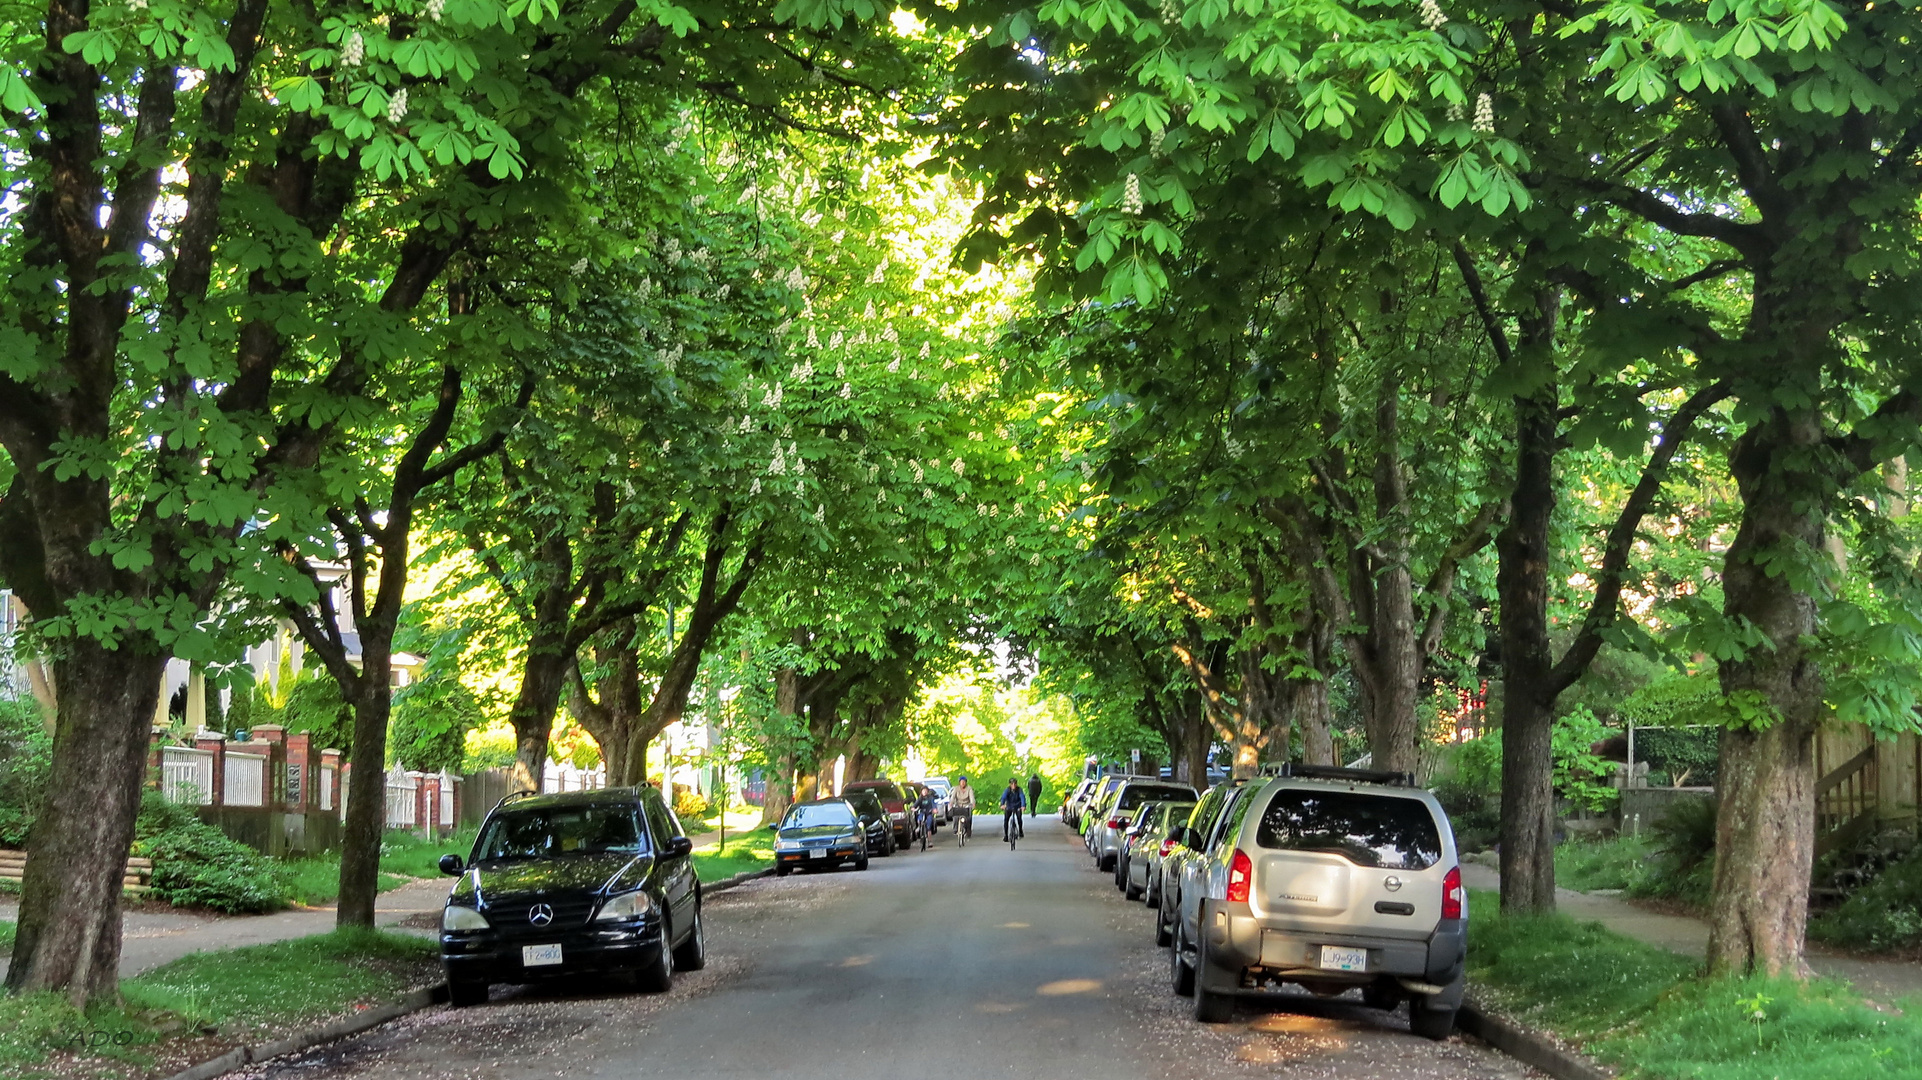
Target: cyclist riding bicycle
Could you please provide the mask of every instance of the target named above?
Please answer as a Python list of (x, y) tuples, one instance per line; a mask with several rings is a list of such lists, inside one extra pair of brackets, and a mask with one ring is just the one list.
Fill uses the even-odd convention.
[(932, 789), (923, 785), (916, 801), (916, 814), (921, 838), (922, 850), (925, 851), (935, 826), (936, 797)]
[(1004, 816), (1003, 829), (1004, 840), (1009, 840), (1013, 836), (1025, 838), (1025, 831), (1022, 821), (1022, 811), (1025, 805), (1025, 798), (1015, 779), (1011, 777), (1006, 788), (1000, 796), (1000, 806)]
[(964, 843), (971, 834), (972, 817), (975, 805), (975, 793), (965, 776), (960, 776), (957, 784), (950, 794), (950, 809), (955, 819), (957, 836)]

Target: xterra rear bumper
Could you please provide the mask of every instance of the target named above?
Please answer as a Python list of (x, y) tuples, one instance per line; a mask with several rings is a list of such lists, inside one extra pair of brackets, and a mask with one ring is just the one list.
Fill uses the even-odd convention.
[[(1427, 996), (1429, 1008), (1455, 1008), (1462, 999), (1466, 936), (1464, 920), (1444, 920), (1428, 938), (1395, 938), (1279, 927), (1276, 920), (1256, 918), (1248, 905), (1204, 899), (1201, 906), (1199, 931), (1207, 947), (1199, 950), (1198, 984), (1217, 994), (1253, 993), (1282, 983), (1296, 983), (1323, 991), (1393, 980), (1407, 994)], [(1323, 969), (1320, 965), (1323, 946), (1366, 950), (1367, 960), (1364, 971), (1355, 972)]]

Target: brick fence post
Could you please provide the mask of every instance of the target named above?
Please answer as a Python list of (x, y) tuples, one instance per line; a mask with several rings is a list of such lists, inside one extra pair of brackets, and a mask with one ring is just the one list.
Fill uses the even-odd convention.
[(317, 772), (312, 763), (311, 734), (302, 732), (286, 736), (285, 745), (286, 760), (285, 769), (287, 791), (286, 799), (288, 812), (304, 814), (318, 805), (313, 788)]
[(263, 780), (262, 801), (264, 807), (275, 808), (283, 806), (287, 797), (286, 771), (284, 765), (286, 758), (286, 731), (281, 725), (265, 724), (255, 726), (251, 733), (252, 742), (264, 743), (267, 758)]
[(150, 727), (148, 773), (146, 786), (157, 790), (162, 788), (164, 774), (163, 763), (167, 732), (166, 728), (156, 725)]

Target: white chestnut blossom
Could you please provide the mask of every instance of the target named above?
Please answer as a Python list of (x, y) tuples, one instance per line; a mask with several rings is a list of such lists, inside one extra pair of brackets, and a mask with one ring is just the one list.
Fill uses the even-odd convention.
[(356, 30), (351, 33), (343, 44), (339, 59), (341, 66), (348, 67), (356, 67), (363, 63), (365, 56), (365, 43), (360, 32)]
[(395, 91), (390, 98), (386, 112), (387, 117), (391, 123), (399, 124), (408, 112), (408, 91), (404, 86)]
[(1121, 208), (1125, 213), (1136, 215), (1141, 213), (1144, 207), (1140, 180), (1137, 174), (1130, 173), (1125, 180)]
[(1473, 131), (1480, 134), (1493, 134), (1495, 130), (1494, 106), (1491, 94), (1483, 93), (1477, 96), (1473, 121), (1471, 125)]
[(1438, 31), (1448, 23), (1449, 19), (1439, 6), (1436, 0), (1422, 0), (1420, 7), (1420, 17), (1425, 27), (1431, 31)]

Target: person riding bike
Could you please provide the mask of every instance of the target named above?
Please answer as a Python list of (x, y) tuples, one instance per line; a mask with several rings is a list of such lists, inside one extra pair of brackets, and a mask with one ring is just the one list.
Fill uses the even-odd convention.
[(1012, 830), (1017, 837), (1025, 838), (1025, 831), (1022, 820), (1022, 811), (1025, 804), (1025, 798), (1015, 779), (1011, 777), (1006, 788), (1000, 796), (1000, 806), (1004, 816), (1004, 840), (1008, 838)]
[(936, 796), (932, 789), (925, 786), (919, 787), (919, 795), (916, 801), (916, 815), (922, 842), (922, 849), (926, 850), (931, 835), (935, 827)]
[(956, 787), (950, 792), (950, 808), (956, 823), (957, 836), (964, 838), (971, 836), (972, 819), (975, 806), (975, 793), (965, 776), (960, 776)]

